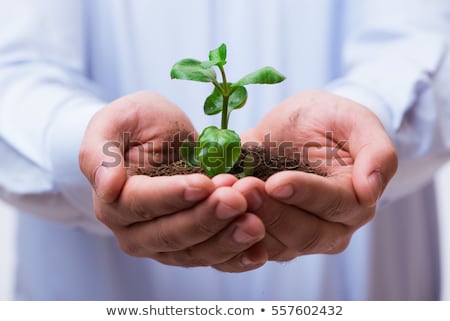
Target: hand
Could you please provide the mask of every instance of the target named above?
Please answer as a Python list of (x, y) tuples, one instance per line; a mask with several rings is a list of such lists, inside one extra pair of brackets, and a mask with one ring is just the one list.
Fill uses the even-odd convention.
[[(247, 212), (247, 201), (241, 194), (230, 186), (230, 176), (218, 177), (213, 180), (200, 174), (166, 177), (151, 177), (132, 174), (138, 166), (149, 166), (177, 159), (177, 144), (195, 131), (190, 121), (177, 107), (159, 95), (147, 92), (139, 92), (118, 99), (96, 113), (89, 124), (80, 150), (79, 161), (81, 169), (93, 187), (94, 209), (97, 218), (112, 230), (121, 248), (127, 253), (134, 256), (152, 258), (168, 265), (191, 266), (216, 265), (219, 269), (227, 271), (242, 271), (258, 267), (266, 261), (266, 254), (255, 244), (264, 237), (264, 226), (256, 216)], [(168, 149), (167, 141), (176, 145)]]
[[(246, 140), (263, 142), (265, 134), (270, 134), (270, 141), (289, 148), (283, 151), (288, 153), (299, 152), (302, 159), (319, 171), (326, 173), (326, 177), (295, 171), (285, 171), (274, 175), (268, 179), (266, 183), (253, 178), (245, 178), (235, 183), (233, 187), (239, 191), (246, 197), (249, 210), (261, 217), (266, 229), (266, 236), (262, 243), (267, 251), (270, 260), (289, 260), (300, 255), (315, 253), (338, 253), (346, 248), (354, 232), (373, 218), (377, 201), (397, 169), (397, 156), (394, 148), (377, 117), (368, 109), (352, 101), (322, 91), (310, 91), (294, 96), (283, 102), (270, 112), (257, 127), (246, 133)], [(284, 152), (275, 147), (271, 149), (276, 153)]]

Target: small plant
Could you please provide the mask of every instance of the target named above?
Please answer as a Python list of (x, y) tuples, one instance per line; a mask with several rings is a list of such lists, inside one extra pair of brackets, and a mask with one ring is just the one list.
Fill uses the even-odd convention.
[[(189, 58), (181, 60), (172, 67), (170, 75), (172, 79), (181, 79), (212, 83), (214, 87), (212, 93), (205, 99), (204, 108), (205, 114), (210, 115), (221, 113), (221, 128), (214, 126), (206, 127), (199, 136), (197, 144), (186, 140), (181, 146), (181, 156), (189, 166), (195, 167), (201, 166), (207, 175), (211, 177), (221, 173), (226, 173), (230, 171), (239, 159), (241, 152), (241, 143), (239, 135), (234, 131), (227, 128), (231, 112), (244, 106), (247, 100), (247, 91), (245, 86), (251, 84), (274, 84), (282, 81), (286, 78), (272, 67), (264, 67), (243, 77), (235, 83), (228, 82), (224, 68), (227, 56), (227, 45), (223, 44), (216, 49), (209, 51), (209, 61), (201, 61)], [(219, 69), (222, 82), (218, 81), (214, 67)]]

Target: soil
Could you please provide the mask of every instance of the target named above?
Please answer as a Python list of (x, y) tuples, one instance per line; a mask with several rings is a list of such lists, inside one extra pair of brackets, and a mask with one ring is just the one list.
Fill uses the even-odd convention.
[[(251, 175), (265, 181), (272, 175), (278, 172), (288, 170), (294, 170), (326, 176), (326, 174), (319, 172), (311, 167), (307, 164), (301, 162), (297, 159), (288, 158), (284, 156), (274, 156), (267, 152), (261, 147), (255, 147), (251, 148), (242, 148), (241, 155), (237, 163), (229, 173), (241, 178), (245, 165), (249, 167), (248, 163), (250, 158), (253, 169)], [(183, 160), (179, 160), (170, 164), (157, 167), (147, 168), (138, 168), (136, 174), (140, 175), (157, 176), (163, 176), (182, 175), (196, 173), (205, 173), (201, 167), (189, 167)]]

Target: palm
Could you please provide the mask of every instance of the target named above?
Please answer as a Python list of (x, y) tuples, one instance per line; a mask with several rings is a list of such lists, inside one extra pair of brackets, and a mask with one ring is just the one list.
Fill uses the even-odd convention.
[(285, 260), (307, 253), (335, 253), (343, 250), (347, 245), (354, 231), (369, 221), (375, 213), (375, 204), (381, 192), (396, 170), (396, 158), (395, 151), (377, 117), (365, 107), (346, 99), (325, 92), (311, 91), (294, 96), (278, 105), (253, 129), (244, 134), (243, 140), (262, 142), (272, 152), (297, 157), (320, 172), (326, 173), (326, 177), (299, 172), (285, 171), (272, 176), (264, 185), (254, 181), (240, 182), (236, 187), (245, 194), (255, 190), (265, 196), (263, 205), (254, 210), (265, 224), (267, 233), (265, 242), (270, 259)]

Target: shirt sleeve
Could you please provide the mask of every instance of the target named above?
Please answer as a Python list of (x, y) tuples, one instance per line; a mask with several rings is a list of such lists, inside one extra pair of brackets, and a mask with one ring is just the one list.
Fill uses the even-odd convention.
[(96, 221), (92, 209), (91, 192), (89, 185), (79, 169), (78, 162), (78, 153), (83, 134), (88, 122), (96, 111), (105, 104), (99, 97), (98, 91), (93, 83), (85, 76), (88, 72), (84, 56), (86, 52), (85, 41), (85, 29), (82, 1), (71, 1), (45, 0), (36, 2), (32, 0), (19, 0), (3, 4), (0, 14), (0, 93), (0, 153), (2, 157), (0, 161), (0, 197), (19, 208), (52, 220), (76, 226), (98, 233), (107, 233), (102, 224)]
[(358, 17), (363, 20), (362, 27), (350, 37), (344, 48), (343, 55), (345, 66), (345, 75), (331, 83), (327, 88), (334, 93), (351, 99), (368, 107), (379, 117), (395, 146), (400, 159), (399, 170), (386, 191), (387, 198), (396, 199), (410, 193), (430, 181), (438, 168), (450, 159), (450, 106), (450, 57), (449, 53), (450, 25), (450, 5), (449, 1), (400, 0), (398, 1), (366, 1), (365, 13)]

